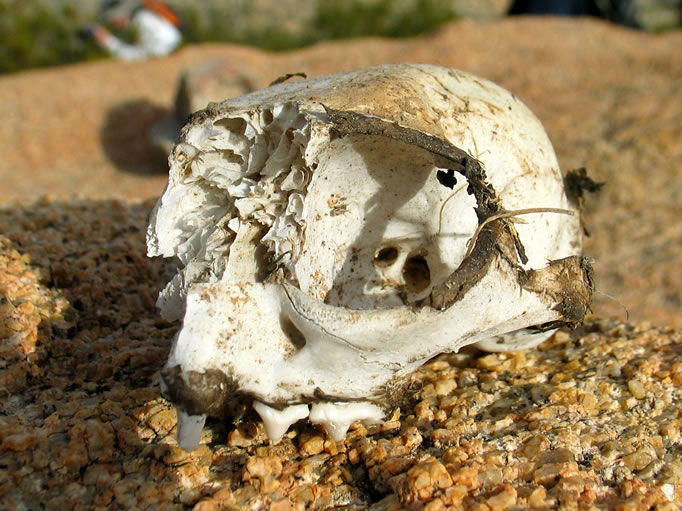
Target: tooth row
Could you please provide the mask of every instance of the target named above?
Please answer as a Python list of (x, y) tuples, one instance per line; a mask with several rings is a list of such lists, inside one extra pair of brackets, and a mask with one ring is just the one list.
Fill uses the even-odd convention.
[[(265, 433), (271, 441), (275, 442), (281, 439), (292, 424), (307, 417), (315, 424), (321, 424), (330, 436), (337, 442), (343, 440), (350, 425), (359, 420), (367, 424), (376, 424), (382, 421), (385, 415), (382, 409), (370, 403), (316, 403), (310, 408), (306, 405), (292, 405), (279, 410), (258, 401), (253, 401), (253, 407), (263, 421), (265, 428)], [(178, 408), (178, 426), (177, 433), (178, 445), (187, 451), (192, 451), (198, 447), (206, 419), (206, 415), (190, 415)]]
[[(314, 403), (310, 409), (307, 404), (292, 405), (279, 410), (258, 401), (253, 401), (253, 407), (262, 419), (268, 438), (272, 441), (280, 440), (292, 424), (307, 417), (313, 423), (322, 425), (335, 442), (341, 442), (352, 423), (359, 420), (369, 424), (381, 423), (385, 415), (382, 409), (375, 405), (365, 402), (341, 403)], [(178, 445), (187, 451), (192, 451), (199, 446), (202, 431), (207, 415), (190, 415), (177, 408), (177, 439)]]
[(374, 404), (364, 402), (342, 403), (314, 403), (309, 410), (306, 404), (288, 406), (280, 411), (255, 400), (253, 405), (263, 421), (266, 433), (270, 440), (277, 441), (284, 435), (290, 426), (299, 420), (308, 417), (312, 423), (321, 424), (332, 438), (337, 442), (342, 441), (351, 424), (358, 420), (371, 424), (381, 422), (385, 414), (383, 410)]

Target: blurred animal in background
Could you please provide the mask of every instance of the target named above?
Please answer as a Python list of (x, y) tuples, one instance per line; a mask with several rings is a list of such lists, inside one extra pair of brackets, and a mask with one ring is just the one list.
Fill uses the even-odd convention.
[(106, 24), (120, 30), (126, 29), (130, 31), (134, 38), (134, 42), (128, 42), (114, 35), (108, 30), (98, 23), (93, 24), (81, 30), (81, 35), (90, 37), (101, 47), (114, 56), (126, 60), (137, 60), (168, 55), (178, 48), (182, 41), (184, 24), (180, 15), (173, 9), (163, 2), (156, 0), (102, 0), (97, 16)]

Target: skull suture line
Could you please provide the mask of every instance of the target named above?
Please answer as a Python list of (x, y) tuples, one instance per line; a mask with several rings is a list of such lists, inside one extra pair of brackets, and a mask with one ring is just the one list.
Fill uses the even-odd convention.
[(177, 256), (183, 267), (158, 298), (165, 318), (185, 318), (162, 375), (164, 394), (178, 406), (178, 441), (186, 450), (197, 446), (206, 415), (229, 416), (240, 402), (251, 401), (272, 440), (281, 437), (292, 423), (305, 417), (322, 425), (338, 441), (354, 420), (380, 421), (413, 370), (434, 355), (474, 343), (486, 350), (504, 351), (529, 348), (543, 341), (557, 325), (580, 323), (590, 303), (590, 265), (581, 257), (580, 224), (575, 206), (568, 201), (553, 149), (539, 121), (510, 92), (467, 73), (426, 65), (388, 65), (281, 84), (210, 107), (192, 116), (171, 155), (169, 183), (152, 216), (148, 234), (149, 255)]

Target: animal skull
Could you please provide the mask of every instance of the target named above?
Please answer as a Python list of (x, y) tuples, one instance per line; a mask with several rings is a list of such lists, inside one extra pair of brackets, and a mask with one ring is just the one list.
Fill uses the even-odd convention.
[(414, 369), (438, 353), (456, 351), (469, 343), (493, 351), (525, 349), (540, 343), (559, 325), (580, 323), (590, 302), (590, 266), (581, 256), (580, 221), (566, 195), (554, 151), (539, 121), (510, 93), (492, 83), (463, 72), (429, 65), (387, 65), (277, 85), (210, 107), (193, 115), (171, 154), (169, 184), (153, 212), (148, 233), (148, 255), (177, 256), (183, 267), (160, 295), (158, 304), (165, 318), (184, 318), (161, 379), (164, 394), (178, 406), (178, 441), (188, 450), (197, 446), (206, 415), (231, 416), (241, 401), (252, 402), (272, 440), (280, 438), (294, 422), (307, 417), (339, 441), (353, 421), (380, 422)]

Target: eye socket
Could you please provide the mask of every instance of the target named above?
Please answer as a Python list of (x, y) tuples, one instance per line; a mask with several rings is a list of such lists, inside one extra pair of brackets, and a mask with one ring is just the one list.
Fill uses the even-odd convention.
[(374, 258), (375, 263), (381, 266), (388, 266), (396, 262), (398, 258), (399, 254), (399, 250), (395, 247), (389, 246), (390, 247), (385, 247), (378, 250), (375, 255)]
[(408, 293), (419, 293), (428, 287), (431, 283), (430, 272), (427, 262), (423, 255), (416, 255), (408, 258), (403, 269), (403, 277), (405, 284), (405, 288)]

